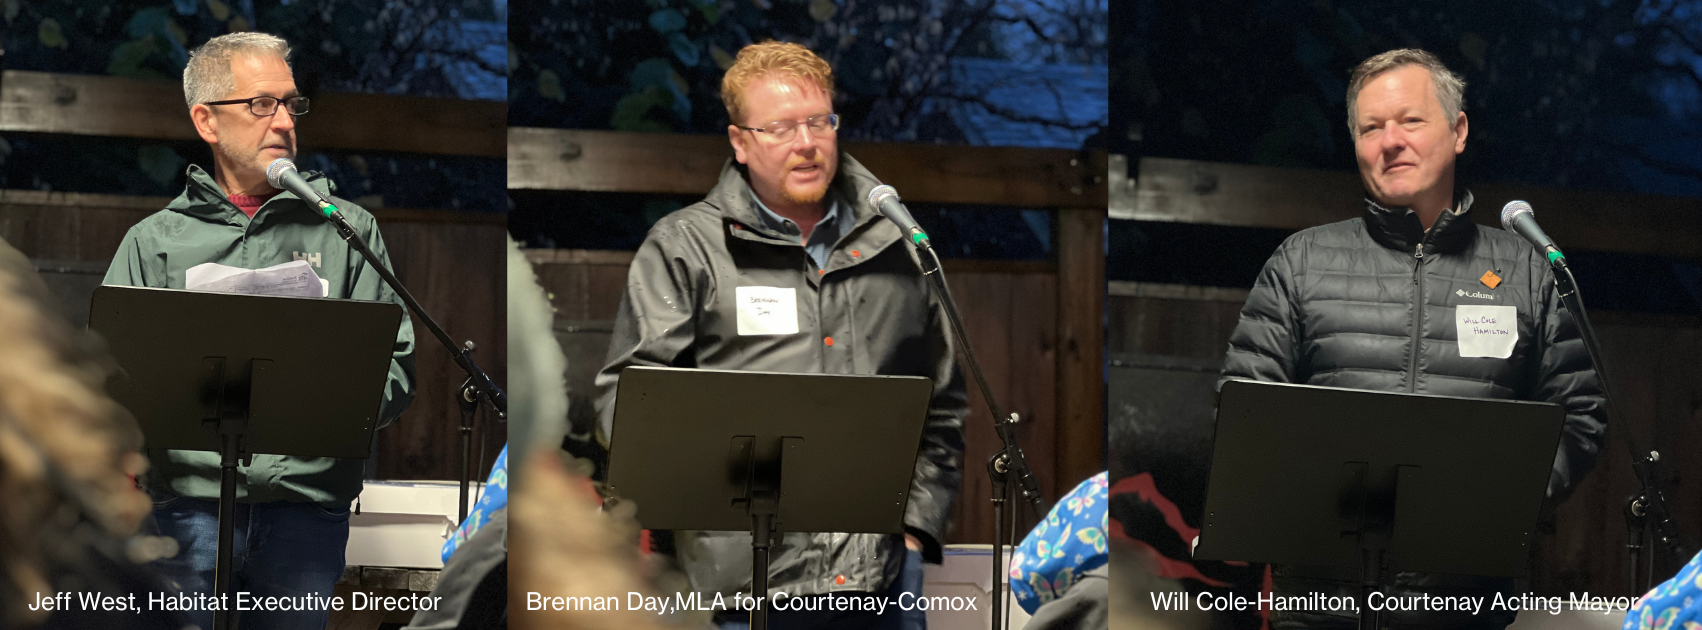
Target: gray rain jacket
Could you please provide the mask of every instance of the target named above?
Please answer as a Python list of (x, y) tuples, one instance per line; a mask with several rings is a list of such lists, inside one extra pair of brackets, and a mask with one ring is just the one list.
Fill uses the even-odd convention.
[[(654, 225), (634, 257), (613, 332), (608, 359), (595, 380), (604, 441), (611, 434), (617, 381), (622, 368), (635, 365), (805, 373), (925, 376), (935, 383), (904, 519), (906, 529), (923, 542), (925, 559), (939, 563), (949, 515), (961, 482), (962, 419), (967, 412), (964, 384), (956, 367), (945, 314), (918, 269), (914, 253), (901, 242), (901, 231), (866, 202), (867, 193), (881, 182), (843, 152), (831, 191), (853, 212), (855, 226), (834, 245), (825, 269), (817, 270), (796, 237), (770, 232), (759, 218), (743, 169), (729, 160), (717, 185), (703, 201), (668, 215)], [(901, 537), (870, 534), (789, 533), (771, 549), (770, 591), (799, 595), (845, 591), (882, 592), (900, 572), (905, 550)], [(751, 547), (749, 533), (689, 532), (676, 537), (677, 552), (695, 590), (704, 594), (750, 592)], [(739, 336), (734, 288), (741, 286), (794, 288), (797, 296), (798, 334)]]

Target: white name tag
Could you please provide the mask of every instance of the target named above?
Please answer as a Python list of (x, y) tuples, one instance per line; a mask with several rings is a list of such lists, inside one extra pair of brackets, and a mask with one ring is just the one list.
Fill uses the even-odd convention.
[(1461, 357), (1509, 358), (1518, 340), (1517, 314), (1515, 306), (1461, 305), (1455, 308), (1459, 352)]
[(739, 335), (785, 335), (796, 334), (799, 330), (796, 305), (796, 290), (792, 288), (740, 286), (735, 291), (737, 306), (737, 326)]

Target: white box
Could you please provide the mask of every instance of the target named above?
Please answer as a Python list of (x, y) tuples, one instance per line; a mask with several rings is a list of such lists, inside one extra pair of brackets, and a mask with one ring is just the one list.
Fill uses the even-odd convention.
[[(345, 564), (349, 566), (365, 566), (433, 569), (442, 567), (442, 548), (454, 531), (459, 510), (459, 483), (442, 481), (366, 481), (362, 493), (352, 505), (358, 506), (358, 514), (351, 514), (349, 539), (345, 554)], [(475, 503), (483, 483), (474, 483), (470, 489), (469, 506)]]
[(1509, 626), (1508, 630), (1618, 630), (1623, 627), (1627, 611), (1590, 611), (1565, 609), (1555, 615), (1545, 610), (1525, 611), (1519, 613), (1514, 623)]
[[(992, 617), (992, 545), (946, 545), (942, 565), (926, 564), (923, 596), (966, 597), (976, 599), (975, 609), (962, 611), (938, 610), (927, 610), (927, 623), (930, 630), (981, 630), (989, 627)], [(1000, 586), (1010, 620), (1009, 627), (1014, 629), (1025, 627), (1030, 617), (1016, 602), (1008, 588), (1008, 566), (1013, 548), (1007, 547), (1002, 559), (1006, 565), (1000, 572)]]

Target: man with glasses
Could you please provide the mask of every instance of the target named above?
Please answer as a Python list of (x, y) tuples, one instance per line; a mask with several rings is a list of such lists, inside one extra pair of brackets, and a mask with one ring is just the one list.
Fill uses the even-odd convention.
[[(274, 159), (296, 156), (296, 119), (309, 111), (309, 101), (297, 91), (287, 59), (291, 49), (284, 40), (267, 34), (246, 32), (217, 36), (192, 53), (182, 80), (191, 118), (200, 137), (213, 148), (213, 173), (189, 165), (185, 190), (163, 210), (138, 222), (126, 234), (105, 278), (104, 284), (184, 289), (187, 269), (207, 262), (255, 270), (300, 259), (308, 262), (324, 283), (326, 297), (401, 302), (366, 263), (306, 201), (268, 184), (265, 170)], [(254, 597), (329, 597), (343, 572), (350, 504), (362, 489), (363, 460), (256, 455), (238, 470), (233, 591), (247, 591)], [(143, 482), (155, 502), (153, 515), (161, 534), (178, 540), (180, 553), (155, 563), (173, 590), (211, 596), (217, 547), (220, 459), (215, 452), (148, 449), (151, 467)], [(410, 319), (404, 318), (395, 340), (379, 426), (397, 418), (413, 399), (413, 335)], [(242, 628), (325, 628), (327, 610), (238, 611), (236, 617)], [(376, 254), (388, 264), (387, 250), (371, 214), (344, 199), (333, 200)], [(303, 177), (325, 195), (336, 190), (321, 173), (309, 172)], [(213, 627), (213, 610), (191, 610), (190, 619), (206, 630)], [(242, 321), (220, 324), (242, 327)]]
[[(939, 563), (949, 514), (961, 481), (962, 419), (968, 408), (940, 304), (934, 300), (899, 229), (867, 202), (868, 192), (881, 183), (857, 161), (838, 150), (831, 67), (812, 52), (796, 44), (768, 42), (744, 47), (722, 81), (722, 96), (730, 121), (728, 135), (734, 154), (708, 198), (657, 221), (634, 257), (605, 366), (596, 379), (603, 436), (611, 435), (617, 380), (623, 367), (639, 365), (802, 373), (917, 375), (932, 378), (935, 386), (904, 519), (906, 535), (788, 533), (771, 549), (769, 594), (841, 598), (848, 604), (886, 600), (885, 611), (846, 610), (774, 611), (769, 619), (773, 628), (923, 628), (924, 612), (899, 610), (899, 595), (922, 593), (922, 560)], [(751, 535), (725, 532), (677, 532), (673, 547), (695, 590), (711, 602), (716, 594), (750, 593)], [(747, 624), (746, 611), (719, 611), (715, 619), (726, 629)], [(773, 308), (755, 308), (757, 298)]]
[[(1219, 384), (1234, 379), (1444, 396), (1553, 402), (1566, 408), (1564, 431), (1548, 478), (1549, 509), (1574, 489), (1594, 465), (1605, 436), (1605, 416), (1598, 376), (1571, 316), (1560, 304), (1551, 270), (1539, 251), (1517, 235), (1473, 222), (1473, 196), (1456, 177), (1457, 158), (1464, 153), (1470, 129), (1463, 99), (1464, 81), (1431, 52), (1400, 48), (1369, 57), (1354, 68), (1344, 97), (1365, 196), (1360, 217), (1299, 231), (1285, 240), (1260, 273), (1230, 337)], [(1507, 598), (1524, 590), (1509, 578), (1399, 572), (1379, 586), (1392, 602), (1427, 596)], [(1276, 565), (1268, 582), (1275, 595), (1359, 596), (1362, 575), (1355, 569)], [(1478, 612), (1421, 608), (1387, 612), (1383, 622), (1392, 627), (1499, 630), (1514, 622), (1517, 611), (1487, 606)], [(1359, 622), (1355, 611), (1282, 609), (1270, 612), (1270, 627), (1276, 630), (1352, 630)], [(1504, 324), (1504, 329), (1473, 324), (1487, 318)]]

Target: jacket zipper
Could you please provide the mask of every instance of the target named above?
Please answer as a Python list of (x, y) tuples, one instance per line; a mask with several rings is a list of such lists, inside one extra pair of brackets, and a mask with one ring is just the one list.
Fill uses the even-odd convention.
[(1423, 314), (1425, 307), (1424, 278), (1423, 267), (1424, 262), (1423, 239), (1414, 250), (1415, 264), (1415, 296), (1412, 327), (1410, 364), (1407, 379), (1407, 389), (1409, 393), (1416, 393), (1416, 378), (1421, 350), (1421, 345)]

